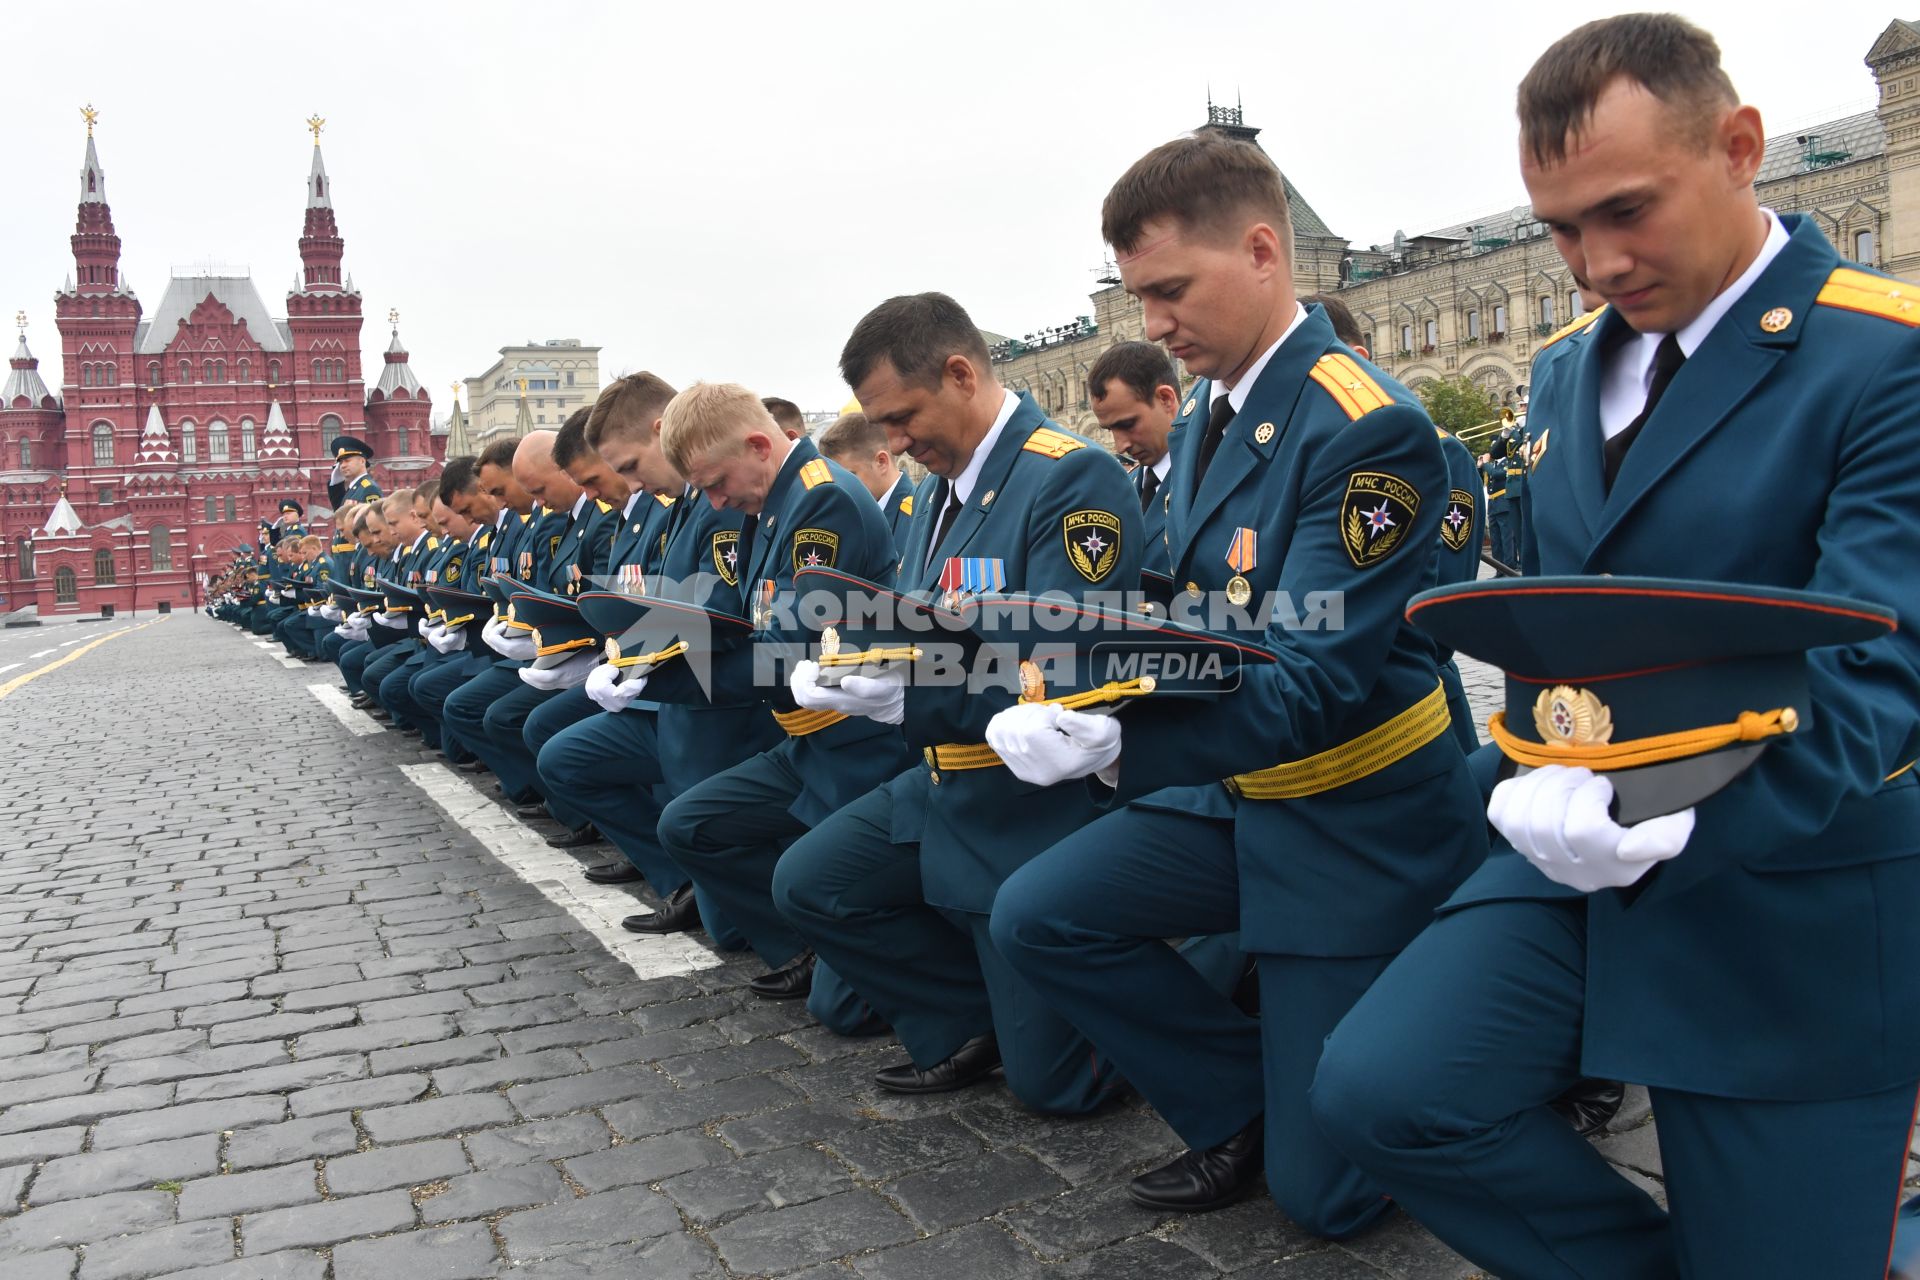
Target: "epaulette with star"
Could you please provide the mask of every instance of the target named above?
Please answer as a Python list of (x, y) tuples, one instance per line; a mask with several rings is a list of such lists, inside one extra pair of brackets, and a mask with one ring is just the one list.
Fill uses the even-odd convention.
[(1897, 279), (1843, 267), (1834, 270), (1816, 298), (1817, 304), (1873, 315), (1912, 327), (1920, 327), (1920, 287)]
[(1607, 308), (1603, 306), (1580, 317), (1556, 331), (1541, 343), (1539, 351), (1543, 351), (1564, 338), (1583, 332), (1597, 323)]
[(910, 492), (902, 497), (898, 509), (901, 514), (911, 516), (913, 512), (914, 502), (914, 495)]
[(800, 469), (798, 475), (805, 489), (809, 490), (832, 479), (830, 467), (824, 459), (816, 458), (804, 464)]
[(1050, 458), (1057, 459), (1071, 452), (1085, 447), (1085, 442), (1051, 428), (1041, 427), (1034, 430), (1023, 446), (1024, 451), (1037, 453)]
[(1310, 378), (1327, 391), (1350, 420), (1356, 420), (1370, 413), (1394, 403), (1393, 399), (1353, 357), (1341, 352), (1328, 352), (1319, 359), (1310, 371)]

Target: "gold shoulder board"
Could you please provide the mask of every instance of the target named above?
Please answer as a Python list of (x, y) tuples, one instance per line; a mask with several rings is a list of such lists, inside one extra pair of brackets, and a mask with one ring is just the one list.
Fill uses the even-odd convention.
[(1392, 399), (1368, 373), (1352, 357), (1340, 352), (1329, 352), (1318, 360), (1310, 372), (1310, 377), (1329, 393), (1350, 420), (1356, 420), (1392, 403)]
[(1899, 280), (1849, 268), (1836, 268), (1815, 299), (1818, 304), (1874, 315), (1913, 327), (1920, 327), (1920, 287)]
[(1542, 342), (1539, 350), (1542, 351), (1562, 339), (1584, 331), (1598, 321), (1607, 308), (1603, 306), (1582, 316), (1555, 332)]

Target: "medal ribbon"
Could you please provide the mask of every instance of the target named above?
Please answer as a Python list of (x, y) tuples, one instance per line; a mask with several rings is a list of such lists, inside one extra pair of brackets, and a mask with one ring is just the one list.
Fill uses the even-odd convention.
[(1226, 559), (1230, 567), (1240, 574), (1250, 573), (1257, 565), (1257, 531), (1250, 528), (1242, 527), (1235, 530)]

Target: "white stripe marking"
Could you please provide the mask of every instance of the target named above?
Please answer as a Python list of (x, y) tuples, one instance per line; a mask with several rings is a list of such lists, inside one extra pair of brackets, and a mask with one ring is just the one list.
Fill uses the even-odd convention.
[(47, 648), (28, 655), (28, 659), (33, 660), (55, 652), (57, 648)]
[(425, 792), (448, 816), (482, 843), (492, 855), (558, 906), (643, 979), (681, 974), (721, 966), (721, 958), (691, 934), (637, 935), (620, 928), (619, 920), (635, 913), (636, 899), (617, 888), (587, 883), (576, 860), (554, 849), (453, 772), (440, 764), (399, 765), (400, 771)]
[(23, 663), (12, 663), (0, 667), (0, 675), (6, 672), (17, 668), (25, 664)]
[(308, 691), (328, 709), (354, 736), (367, 736), (380, 731), (379, 723), (352, 706), (346, 695), (329, 685), (308, 685)]

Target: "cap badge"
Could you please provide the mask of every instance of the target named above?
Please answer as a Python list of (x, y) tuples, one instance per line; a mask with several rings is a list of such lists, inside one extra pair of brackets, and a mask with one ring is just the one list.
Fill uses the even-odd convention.
[(1594, 693), (1564, 685), (1558, 685), (1540, 693), (1533, 708), (1535, 726), (1544, 744), (1577, 747), (1595, 746), (1609, 743), (1613, 730), (1610, 710)]

